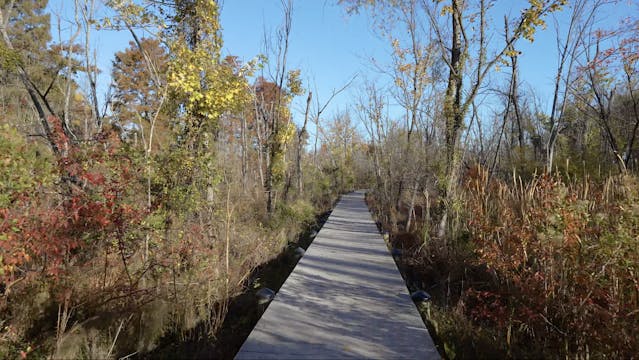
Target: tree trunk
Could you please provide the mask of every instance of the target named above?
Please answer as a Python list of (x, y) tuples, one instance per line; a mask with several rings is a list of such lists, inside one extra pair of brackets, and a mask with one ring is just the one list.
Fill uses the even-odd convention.
[(406, 232), (410, 232), (411, 225), (413, 220), (415, 211), (414, 210), (416, 196), (419, 185), (418, 181), (415, 181), (415, 182), (412, 194), (409, 208), (408, 213), (408, 217), (406, 227)]
[(524, 150), (524, 133), (522, 127), (522, 123), (521, 114), (518, 101), (518, 76), (517, 55), (511, 57), (512, 67), (512, 80), (511, 91), (510, 95), (515, 117), (517, 127), (518, 135), (518, 140), (519, 146), (522, 151)]
[(301, 159), (303, 148), (303, 138), (306, 133), (306, 129), (308, 121), (311, 99), (312, 101), (312, 93), (310, 90), (306, 102), (306, 107), (303, 125), (299, 132), (298, 136), (296, 158), (296, 171), (297, 189), (300, 195), (303, 193), (303, 177), (301, 163)]
[(247, 134), (246, 136), (247, 129), (246, 122), (246, 118), (242, 112), (241, 117), (241, 172), (242, 180), (241, 178), (242, 185), (242, 189), (246, 191), (247, 185), (246, 183), (247, 179), (247, 165), (248, 161), (247, 156)]
[(624, 161), (626, 168), (628, 167), (631, 159), (631, 155), (634, 144), (636, 137), (637, 131), (639, 128), (639, 117), (638, 102), (634, 94), (632, 87), (633, 82), (632, 81), (630, 72), (626, 69), (626, 79), (629, 93), (632, 104), (633, 109), (633, 113), (635, 122), (631, 133), (628, 134), (629, 140), (628, 138), (626, 149), (624, 155)]
[(440, 223), (438, 235), (441, 239), (446, 237), (448, 222), (448, 212), (450, 211), (458, 179), (458, 158), (457, 145), (459, 141), (460, 131), (463, 121), (462, 100), (463, 80), (464, 60), (462, 56), (461, 21), (463, 4), (461, 0), (451, 0), (452, 6), (452, 39), (450, 51), (450, 65), (448, 83), (445, 96), (444, 111), (444, 115), (446, 123), (445, 136), (445, 153), (446, 157), (445, 172), (446, 176), (441, 204), (444, 211)]

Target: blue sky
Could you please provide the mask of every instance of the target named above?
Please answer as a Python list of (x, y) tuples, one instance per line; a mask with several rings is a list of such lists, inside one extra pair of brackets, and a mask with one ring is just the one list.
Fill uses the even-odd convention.
[[(343, 7), (336, 5), (336, 0), (295, 0), (293, 10), (293, 20), (288, 67), (302, 69), (302, 78), (306, 87), (310, 88), (321, 101), (325, 101), (334, 89), (339, 88), (357, 73), (359, 80), (381, 78), (380, 74), (374, 71), (369, 60), (374, 57), (381, 64), (388, 62), (389, 44), (373, 32), (371, 19), (365, 12), (358, 15), (347, 15)], [(283, 20), (281, 0), (224, 0), (221, 15), (221, 24), (223, 28), (224, 55), (235, 55), (246, 62), (262, 52), (264, 33), (273, 33)], [(521, 40), (518, 47), (524, 52), (519, 61), (521, 77), (547, 104), (552, 93), (553, 72), (556, 67), (557, 52), (554, 38), (555, 32), (552, 21), (548, 21), (548, 29), (539, 31), (533, 44)], [(102, 31), (92, 34), (92, 40), (97, 52), (98, 64), (103, 73), (100, 79), (100, 88), (103, 93), (108, 86), (108, 78), (114, 53), (127, 47), (131, 36), (126, 32)], [(637, 13), (638, 7), (632, 0), (621, 0), (617, 5), (608, 7), (597, 15), (602, 27), (612, 28), (623, 17)], [(325, 113), (328, 117), (338, 111), (348, 109), (359, 90), (356, 83), (333, 101)], [(512, 18), (518, 15), (517, 11), (528, 2), (523, 0), (502, 0), (497, 2), (494, 11), (500, 25), (503, 14), (512, 12)], [(50, 0), (49, 8), (69, 18), (73, 10), (73, 3), (68, 0)], [(294, 103), (294, 116), (297, 122), (302, 116), (305, 96), (300, 96)], [(560, 24), (566, 22), (568, 13), (561, 13), (556, 17)], [(98, 15), (105, 13), (105, 9), (98, 4)], [(495, 40), (501, 42), (501, 33), (494, 33)], [(61, 36), (65, 37), (65, 25)]]
[[(329, 98), (333, 90), (340, 88), (355, 75), (362, 76), (367, 69), (366, 59), (372, 57), (384, 57), (387, 51), (384, 41), (376, 37), (371, 30), (371, 23), (366, 16), (348, 16), (342, 7), (335, 5), (333, 0), (297, 0), (293, 6), (293, 19), (290, 43), (288, 67), (302, 69), (302, 77), (305, 87), (313, 91), (315, 97), (324, 102)], [(280, 0), (225, 0), (221, 14), (221, 24), (223, 28), (224, 52), (248, 60), (263, 51), (264, 33), (270, 34), (275, 32), (282, 22), (284, 14)], [(357, 90), (351, 87), (332, 101), (327, 113), (332, 113), (338, 110), (346, 110)], [(300, 118), (306, 100), (305, 96), (300, 96), (293, 105)]]

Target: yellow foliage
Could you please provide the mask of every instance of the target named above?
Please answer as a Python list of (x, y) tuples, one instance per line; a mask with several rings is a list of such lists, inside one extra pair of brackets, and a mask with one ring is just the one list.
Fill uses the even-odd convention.
[(195, 47), (191, 46), (183, 34), (178, 35), (170, 45), (173, 56), (169, 66), (168, 85), (175, 97), (184, 102), (187, 114), (200, 119), (204, 118), (215, 123), (221, 114), (234, 108), (247, 97), (243, 94), (247, 88), (245, 79), (240, 75), (234, 73), (230, 66), (223, 65), (220, 60), (220, 52), (222, 41), (219, 35), (218, 7), (214, 0), (203, 0), (197, 2), (195, 6), (198, 17), (198, 34), (200, 38)]
[(300, 78), (301, 72), (299, 69), (296, 69), (289, 71), (287, 79), (287, 88), (289, 89), (290, 95), (295, 96), (303, 94), (302, 82)]
[(448, 14), (452, 14), (453, 13), (453, 9), (452, 6), (448, 5), (447, 5), (443, 7), (442, 7), (441, 11), (441, 15), (443, 16)]
[(287, 122), (289, 123), (285, 124), (283, 129), (279, 133), (279, 138), (278, 140), (281, 145), (285, 148), (293, 139), (296, 133), (296, 129), (295, 125), (291, 122)]
[(505, 55), (509, 57), (514, 57), (518, 55), (518, 52), (516, 50), (512, 49), (509, 49), (505, 51), (504, 54)]
[(546, 23), (542, 18), (547, 14), (561, 10), (568, 2), (567, 0), (553, 0), (548, 5), (548, 1), (536, 0), (528, 0), (530, 6), (526, 9), (522, 11), (522, 22), (519, 31), (522, 36), (533, 43), (535, 33), (538, 27), (545, 29)]

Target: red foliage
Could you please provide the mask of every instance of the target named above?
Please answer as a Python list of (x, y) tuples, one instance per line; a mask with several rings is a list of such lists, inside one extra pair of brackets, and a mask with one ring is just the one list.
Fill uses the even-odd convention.
[(102, 133), (90, 147), (82, 148), (69, 142), (62, 129), (61, 121), (55, 119), (49, 119), (55, 138), (56, 145), (65, 150), (58, 160), (58, 172), (61, 178), (58, 188), (60, 194), (15, 194), (15, 200), (10, 208), (0, 208), (0, 234), (6, 234), (7, 238), (0, 242), (4, 272), (2, 281), (9, 282), (34, 271), (57, 276), (67, 267), (89, 257), (81, 251), (107, 239), (122, 240), (127, 228), (140, 222), (146, 213), (146, 209), (138, 207), (127, 198), (136, 180), (135, 173), (131, 169), (132, 161), (119, 150), (121, 144), (116, 134)]
[[(468, 290), (464, 299), (466, 310), (474, 321), (499, 327), (509, 324), (523, 324), (533, 334), (543, 334), (544, 338), (557, 344), (570, 344), (569, 353), (587, 351), (584, 347), (606, 353), (629, 354), (638, 349), (639, 343), (631, 339), (625, 331), (639, 320), (639, 297), (636, 261), (638, 254), (632, 239), (636, 239), (637, 223), (629, 206), (634, 202), (625, 195), (604, 201), (604, 191), (591, 183), (584, 192), (581, 184), (566, 185), (560, 179), (544, 174), (526, 186), (516, 183), (511, 186), (496, 180), (488, 187), (486, 172), (480, 169), (467, 175), (465, 183), (468, 207), (475, 210), (467, 223), (479, 263), (488, 267), (498, 281), (498, 285), (490, 290)], [(619, 234), (620, 228), (628, 233), (623, 236)]]

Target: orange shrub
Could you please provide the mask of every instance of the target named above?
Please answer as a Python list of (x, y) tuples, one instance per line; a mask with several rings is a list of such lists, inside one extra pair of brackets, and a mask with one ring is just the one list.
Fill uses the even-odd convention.
[(466, 178), (464, 195), (467, 208), (470, 213), (467, 225), (480, 263), (486, 265), (495, 276), (496, 286), (490, 292), (467, 290), (466, 306), (473, 320), (489, 323), (507, 328), (508, 343), (519, 341), (525, 343), (534, 340), (536, 344), (551, 348), (554, 355), (566, 355), (628, 357), (639, 353), (639, 339), (634, 333), (639, 327), (639, 189), (637, 178), (627, 175), (609, 179), (606, 184), (597, 186), (588, 180), (565, 182), (554, 176), (542, 175), (525, 184), (515, 177), (511, 185), (494, 179), (489, 186), (486, 172), (480, 169)]

